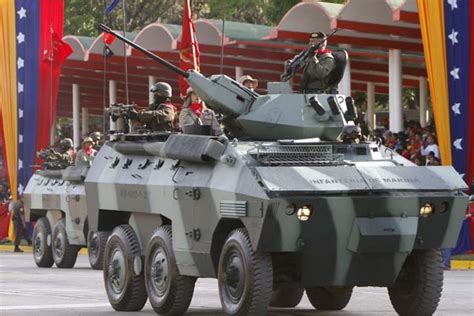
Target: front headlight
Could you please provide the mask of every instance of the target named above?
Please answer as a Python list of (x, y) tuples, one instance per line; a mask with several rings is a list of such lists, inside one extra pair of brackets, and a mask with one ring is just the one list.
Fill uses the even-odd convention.
[(301, 221), (306, 221), (312, 216), (313, 212), (311, 207), (309, 206), (303, 206), (299, 208), (297, 212), (297, 218)]
[(425, 217), (426, 217), (430, 216), (433, 212), (433, 205), (429, 203), (425, 203), (420, 209), (420, 216)]

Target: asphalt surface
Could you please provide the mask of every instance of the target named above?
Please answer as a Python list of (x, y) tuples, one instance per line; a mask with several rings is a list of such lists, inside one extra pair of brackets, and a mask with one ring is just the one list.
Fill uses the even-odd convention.
[[(80, 255), (74, 269), (36, 268), (31, 253), (19, 254), (1, 252), (0, 257), (0, 315), (106, 315), (117, 314), (109, 305), (103, 284), (102, 271), (90, 270), (87, 256)], [(391, 306), (386, 289), (382, 288), (355, 288), (351, 301), (343, 311), (333, 312), (323, 312), (315, 311), (305, 296), (300, 304), (295, 309), (271, 309), (267, 315), (396, 315)], [(474, 270), (465, 270), (463, 271), (446, 271), (445, 276), (443, 295), (436, 315), (474, 315)], [(187, 315), (222, 315), (216, 279), (199, 279), (196, 284), (193, 300)], [(127, 313), (119, 313), (119, 315), (156, 315), (148, 302), (141, 312)]]

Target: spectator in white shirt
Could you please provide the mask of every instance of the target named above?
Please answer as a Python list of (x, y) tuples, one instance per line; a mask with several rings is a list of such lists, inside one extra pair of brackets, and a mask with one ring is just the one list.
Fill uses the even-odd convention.
[(438, 159), (440, 159), (439, 148), (437, 144), (436, 144), (433, 136), (431, 135), (430, 134), (427, 138), (428, 144), (425, 148), (422, 148), (421, 153), (423, 156), (427, 156), (430, 152), (433, 152), (435, 157)]

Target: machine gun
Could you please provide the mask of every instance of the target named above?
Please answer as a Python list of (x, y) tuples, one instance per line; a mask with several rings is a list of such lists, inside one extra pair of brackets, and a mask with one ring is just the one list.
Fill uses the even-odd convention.
[(285, 72), (280, 76), (282, 81), (287, 81), (293, 77), (297, 72), (305, 66), (309, 58), (311, 58), (320, 47), (323, 42), (324, 42), (336, 33), (338, 29), (334, 29), (332, 33), (323, 38), (320, 42), (312, 46), (308, 49), (302, 51), (292, 59), (288, 61), (288, 62), (285, 68)]
[(120, 131), (124, 133), (129, 133), (131, 128), (130, 124), (130, 120), (134, 120), (137, 118), (137, 114), (135, 110), (135, 104), (130, 105), (126, 105), (121, 103), (114, 103), (116, 104), (111, 104), (109, 108), (107, 108), (106, 112), (111, 118), (113, 122), (116, 122), (116, 131)]
[(51, 170), (55, 170), (64, 169), (73, 164), (73, 160), (67, 159), (67, 156), (58, 152), (53, 148), (49, 147), (50, 148), (45, 148), (40, 150), (37, 155), (43, 160), (42, 167), (44, 169)]
[[(212, 110), (223, 115), (222, 121), (226, 130), (234, 137), (245, 139), (270, 141), (284, 139), (319, 138), (325, 140), (336, 140), (343, 131), (345, 126), (350, 125), (345, 115), (348, 111), (344, 96), (330, 95), (314, 96), (319, 105), (317, 111), (313, 110), (308, 103), (309, 96), (303, 94), (287, 93), (260, 95), (250, 90), (227, 76), (220, 74), (207, 77), (194, 70), (185, 71), (174, 65), (114, 31), (104, 24), (96, 24), (101, 31), (114, 35), (117, 38), (179, 75), (184, 77), (193, 89), (207, 105)], [(333, 102), (329, 105), (329, 99)]]

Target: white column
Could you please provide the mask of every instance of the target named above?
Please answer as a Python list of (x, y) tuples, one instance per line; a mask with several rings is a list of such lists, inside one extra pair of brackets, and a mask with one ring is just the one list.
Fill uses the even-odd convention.
[(54, 145), (55, 144), (56, 132), (57, 132), (56, 129), (56, 122), (54, 121), (51, 127), (50, 136), (50, 145)]
[[(348, 57), (343, 77), (340, 82), (338, 86), (339, 94), (341, 94), (347, 96), (351, 96), (351, 73), (350, 60)], [(351, 45), (342, 44), (339, 46), (347, 51), (350, 51), (351, 47)]]
[(81, 144), (80, 137), (80, 104), (80, 92), (79, 85), (77, 84), (73, 84), (72, 90), (73, 103), (72, 101), (73, 107), (73, 142), (75, 147), (77, 147)]
[(83, 136), (88, 136), (89, 131), (88, 128), (88, 108), (84, 107), (82, 107), (82, 111), (81, 132)]
[(427, 78), (425, 77), (420, 77), (419, 80), (419, 90), (420, 94), (419, 96), (420, 116), (420, 124), (422, 128), (426, 127), (427, 123), (427, 116), (428, 118), (427, 111), (428, 107), (427, 100)]
[(367, 85), (367, 114), (366, 112), (367, 118), (367, 123), (370, 128), (373, 129), (375, 128), (375, 110), (374, 112), (375, 104), (375, 87), (373, 82), (368, 82)]
[(148, 79), (149, 95), (149, 104), (152, 104), (154, 100), (154, 96), (153, 93), (150, 92), (151, 87), (156, 83), (156, 79), (155, 77), (150, 75), (149, 77), (148, 75)]
[[(109, 105), (117, 102), (116, 97), (116, 81), (114, 80), (110, 80), (109, 83)], [(115, 130), (115, 122), (112, 121), (112, 119), (109, 119), (109, 130)]]
[(403, 119), (402, 96), (402, 80), (401, 57), (401, 51), (397, 49), (390, 49), (389, 52), (389, 116), (390, 124), (389, 129), (393, 132), (399, 132), (403, 130)]
[(243, 71), (242, 67), (238, 66), (236, 66), (235, 69), (235, 80), (238, 80), (242, 75), (243, 77)]

